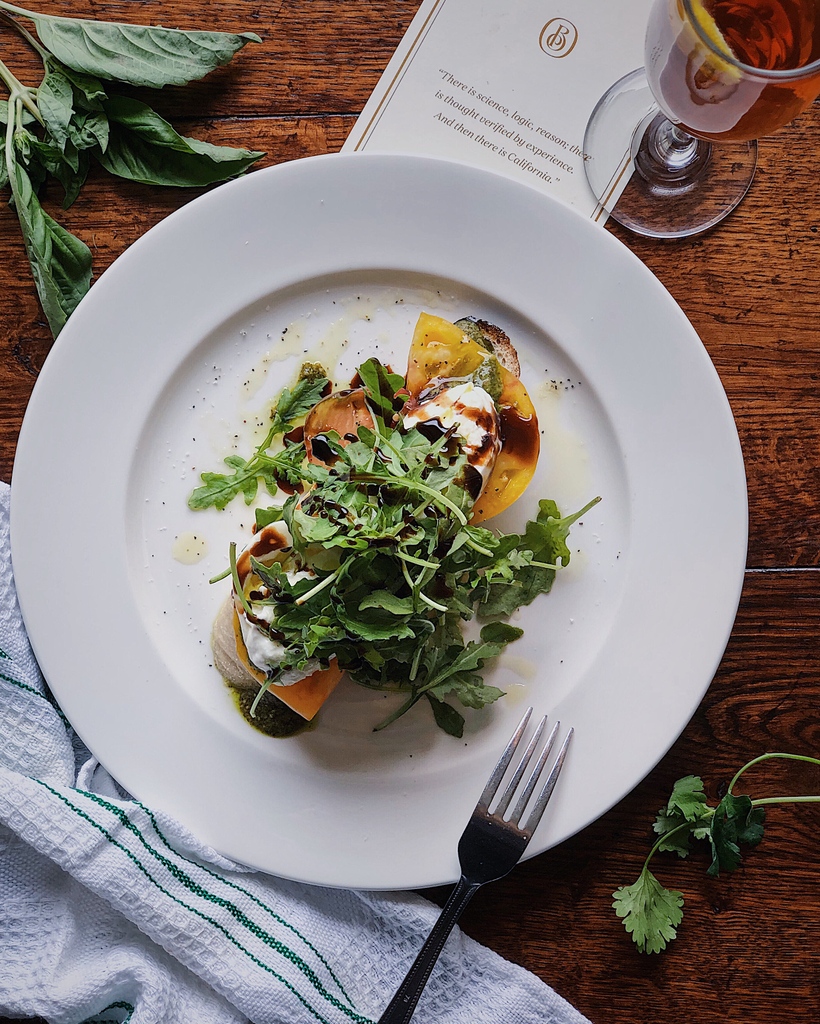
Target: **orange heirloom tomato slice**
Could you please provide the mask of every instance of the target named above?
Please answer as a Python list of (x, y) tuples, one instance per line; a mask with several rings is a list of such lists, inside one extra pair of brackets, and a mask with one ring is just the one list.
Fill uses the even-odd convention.
[[(336, 687), (342, 676), (342, 671), (334, 658), (325, 669), (321, 669), (289, 686), (272, 686), (267, 690), (308, 721), (312, 720)], [(267, 674), (251, 662), (242, 635), (238, 610), (234, 607), (233, 626), (237, 652), (240, 661), (248, 672), (252, 676), (262, 685), (267, 681)]]
[(356, 388), (333, 393), (316, 404), (308, 414), (304, 426), (304, 437), (308, 460), (314, 463), (322, 463), (326, 461), (314, 450), (316, 439), (330, 431), (335, 431), (339, 436), (339, 443), (346, 446), (352, 439), (356, 439), (358, 427), (363, 426), (373, 429), (374, 425), (372, 416), (366, 402), (364, 389)]
[[(502, 446), (491, 472), (473, 508), (471, 519), (474, 523), (490, 519), (510, 506), (526, 489), (534, 475), (540, 451), (540, 437), (536, 412), (525, 387), (518, 377), (499, 364), (502, 391), (496, 403), (499, 414)], [(491, 354), (454, 324), (443, 318), (423, 312), (417, 321), (409, 353), (406, 386), (411, 395), (416, 396), (433, 384), (451, 379), (470, 377)]]
[[(342, 672), (335, 658), (330, 661), (327, 668), (321, 669), (289, 686), (271, 686), (268, 691), (304, 718), (311, 721), (341, 680)], [(251, 547), (242, 552), (237, 561), (237, 573), (241, 585), (245, 587), (251, 572), (251, 548), (254, 557), (264, 560), (287, 546), (287, 540), (276, 522), (265, 527), (257, 534)], [(243, 612), (240, 598), (234, 594), (233, 629), (238, 659), (247, 672), (261, 684), (267, 682), (267, 674), (250, 660), (242, 633), (239, 616)]]

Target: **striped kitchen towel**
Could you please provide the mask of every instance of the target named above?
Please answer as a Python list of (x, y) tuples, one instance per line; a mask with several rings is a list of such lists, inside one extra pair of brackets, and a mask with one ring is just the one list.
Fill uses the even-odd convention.
[[(364, 1024), (378, 1017), (406, 971), (439, 911), (417, 895), (344, 891), (307, 886), (242, 868), (206, 847), (174, 821), (130, 798), (86, 750), (49, 694), (30, 649), (19, 612), (11, 570), (8, 521), (9, 487), (0, 483), (0, 1015), (42, 1017), (56, 1024), (156, 1024), (240, 1024)], [(585, 1018), (536, 977), (457, 932), (450, 939), (414, 1017), (422, 1024), (585, 1024)]]

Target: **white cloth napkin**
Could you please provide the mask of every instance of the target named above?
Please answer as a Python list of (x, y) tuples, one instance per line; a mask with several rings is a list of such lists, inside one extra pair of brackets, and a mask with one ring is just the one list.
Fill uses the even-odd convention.
[[(403, 977), (437, 915), (438, 908), (416, 895), (344, 891), (307, 886), (246, 870), (205, 847), (175, 821), (132, 800), (91, 756), (53, 701), (32, 654), (21, 619), (12, 578), (8, 518), (10, 488), (0, 482), (0, 1015), (43, 1017), (54, 1024), (154, 1024), (245, 1024), (363, 1024), (377, 1018)], [(587, 1024), (586, 1019), (543, 982), (457, 931), (449, 941), (415, 1013), (419, 1024)]]

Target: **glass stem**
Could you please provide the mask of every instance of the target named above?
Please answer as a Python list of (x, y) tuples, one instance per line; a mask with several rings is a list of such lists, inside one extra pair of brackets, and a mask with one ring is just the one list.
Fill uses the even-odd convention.
[(665, 184), (679, 188), (695, 182), (708, 162), (711, 152), (711, 143), (693, 137), (661, 114), (656, 114), (640, 125), (633, 139), (632, 150), (635, 167), (645, 179), (661, 186)]

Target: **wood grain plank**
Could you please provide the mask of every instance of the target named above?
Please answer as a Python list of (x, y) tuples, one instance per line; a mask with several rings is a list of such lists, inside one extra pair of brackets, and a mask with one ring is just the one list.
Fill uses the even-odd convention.
[[(148, 0), (101, 3), (96, 0), (51, 0), (30, 5), (41, 13), (197, 30), (257, 33), (263, 42), (247, 44), (227, 65), (210, 73), (204, 80), (177, 87), (139, 93), (147, 102), (155, 102), (172, 116), (199, 118), (205, 108), (218, 117), (273, 116), (319, 113), (359, 113), (417, 9), (419, 0), (308, 0), (275, 0), (269, 4), (246, 0), (209, 0), (205, 19), (203, 4), (192, 0)], [(17, 45), (12, 68), (22, 68), (21, 80), (34, 83), (32, 76), (41, 76), (40, 62), (23, 47)]]

